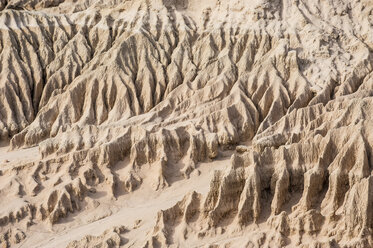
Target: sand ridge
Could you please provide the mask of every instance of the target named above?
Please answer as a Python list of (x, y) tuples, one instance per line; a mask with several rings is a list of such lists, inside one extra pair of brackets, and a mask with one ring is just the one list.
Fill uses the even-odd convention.
[[(13, 0), (0, 2), (0, 141), (0, 203), (0, 228), (0, 243), (6, 247), (47, 247), (52, 244), (58, 247), (280, 247), (371, 247), (373, 222), (372, 136), (370, 130), (372, 126), (373, 40), (373, 4), (368, 0), (353, 1), (263, 0), (250, 1), (140, 0), (119, 1), (67, 0)], [(140, 199), (159, 194), (167, 196), (163, 205), (157, 197), (149, 197), (153, 203), (142, 221), (138, 211), (125, 213), (126, 206)], [(93, 233), (93, 227), (99, 227), (101, 219), (105, 224)], [(199, 181), (200, 188), (188, 186)]]

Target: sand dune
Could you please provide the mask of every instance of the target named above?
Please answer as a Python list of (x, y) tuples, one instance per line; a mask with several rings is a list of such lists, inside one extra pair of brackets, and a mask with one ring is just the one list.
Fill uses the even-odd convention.
[(373, 136), (370, 132), (373, 126), (373, 3), (368, 0), (352, 1), (270, 0), (211, 0), (207, 1), (185, 0), (73, 0), (0, 0), (0, 244), (5, 247), (303, 247), (373, 247), (373, 241)]

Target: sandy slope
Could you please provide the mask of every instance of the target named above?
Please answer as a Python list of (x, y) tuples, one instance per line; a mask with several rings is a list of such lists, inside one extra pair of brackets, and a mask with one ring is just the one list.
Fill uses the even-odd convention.
[(373, 5), (371, 1), (255, 0), (211, 0), (207, 1), (185, 0), (95, 0), (0, 0), (0, 243), (6, 247), (209, 247), (371, 247), (373, 227), (373, 136), (370, 131), (373, 126), (373, 29)]
[[(64, 247), (70, 242), (76, 239), (78, 240), (86, 234), (96, 235), (100, 235), (106, 230), (114, 226), (124, 226), (127, 230), (122, 236), (124, 242), (128, 242), (123, 247), (139, 247), (144, 245), (144, 238), (149, 232), (155, 224), (155, 217), (160, 209), (166, 209), (170, 207), (183, 197), (186, 192), (195, 190), (202, 193), (207, 193), (209, 184), (213, 173), (211, 166), (220, 169), (224, 168), (230, 160), (226, 158), (213, 163), (202, 163), (199, 168), (201, 175), (193, 175), (191, 179), (179, 181), (163, 191), (155, 192), (150, 188), (144, 187), (135, 192), (121, 196), (114, 200), (104, 196), (100, 198), (100, 205), (94, 209), (86, 209), (84, 216), (76, 215), (68, 218), (60, 224), (53, 226), (53, 233), (45, 234), (37, 232), (41, 226), (36, 226), (32, 228), (38, 235), (22, 243), (24, 247), (36, 246), (37, 247)], [(100, 219), (108, 212), (110, 216)]]

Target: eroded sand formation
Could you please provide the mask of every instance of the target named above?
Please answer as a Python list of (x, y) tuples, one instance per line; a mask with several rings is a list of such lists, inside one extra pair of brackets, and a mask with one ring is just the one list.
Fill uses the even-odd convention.
[(77, 0), (0, 0), (0, 234), (0, 244), (5, 247), (327, 247), (373, 247), (373, 112), (373, 2), (369, 0), (327, 0), (323, 1), (303, 0), (211, 0), (207, 1), (187, 0)]

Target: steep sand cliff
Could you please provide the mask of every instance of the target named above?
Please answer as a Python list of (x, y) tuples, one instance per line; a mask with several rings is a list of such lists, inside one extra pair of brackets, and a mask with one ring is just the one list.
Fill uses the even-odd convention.
[(373, 248), (373, 2), (369, 0), (204, 0), (0, 0), (0, 247), (7, 247), (313, 247)]

